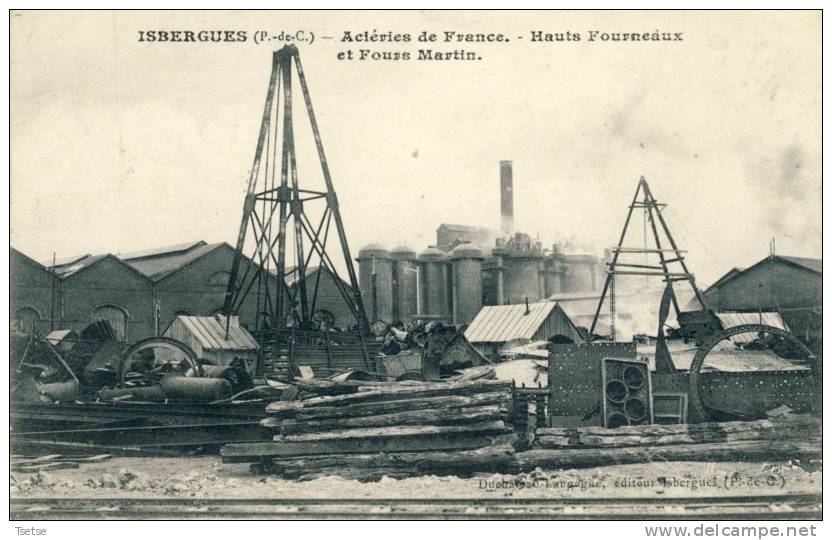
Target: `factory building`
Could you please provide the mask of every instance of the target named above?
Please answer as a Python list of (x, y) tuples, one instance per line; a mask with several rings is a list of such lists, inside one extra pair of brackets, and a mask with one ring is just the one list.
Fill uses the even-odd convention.
[(41, 264), (15, 249), (10, 247), (10, 304), (11, 330), (28, 334), (35, 330), (41, 335), (46, 335), (52, 330), (50, 320), (57, 306), (53, 299), (56, 293), (56, 280), (52, 273)]
[(798, 338), (802, 340), (816, 352), (820, 352), (822, 343), (822, 259), (772, 255), (745, 269), (733, 268), (704, 292), (707, 301), (713, 309), (722, 312), (756, 313), (769, 311), (780, 313), (784, 322)]
[(56, 329), (69, 329), (80, 331), (92, 321), (103, 320), (109, 323), (119, 341), (132, 341), (155, 334), (155, 322), (153, 285), (148, 277), (112, 254), (102, 255), (87, 255), (77, 260), (58, 265), (54, 269), (60, 283), (57, 294), (58, 318)]
[[(208, 243), (200, 241), (125, 254), (85, 255), (55, 261), (55, 265), (44, 266), (14, 248), (10, 250), (12, 295), (11, 299), (12, 329), (26, 333), (36, 330), (42, 336), (54, 329), (68, 329), (79, 331), (95, 320), (107, 320), (120, 340), (130, 342), (161, 334), (178, 316), (215, 315), (221, 313), (235, 249), (226, 243)], [(332, 314), (336, 324), (351, 325), (354, 318), (329, 272), (323, 272), (315, 309)], [(256, 315), (256, 295), (249, 295), (238, 312), (240, 325), (253, 327)], [(317, 268), (307, 272), (307, 290), (311, 289), (317, 277)], [(286, 279), (289, 291), (298, 285), (290, 272)], [(243, 274), (247, 263), (254, 272), (254, 264), (244, 258)]]
[[(306, 269), (305, 283), (308, 308), (314, 319), (320, 322), (324, 322), (331, 327), (349, 328), (355, 324), (355, 316), (344, 299), (342, 291), (350, 295), (350, 284), (342, 279), (333, 275), (330, 271), (316, 266)], [(295, 301), (299, 302), (299, 296), (293, 292), (300, 284), (297, 280), (297, 275), (294, 266), (289, 272), (286, 278), (289, 293), (295, 295)], [(314, 294), (317, 284), (317, 295)]]
[[(202, 241), (120, 255), (119, 258), (147, 277), (153, 284), (152, 294), (157, 313), (156, 318), (157, 324), (148, 335), (158, 335), (179, 315), (213, 315), (221, 312), (229, 275), (228, 270), (234, 257), (234, 249), (226, 243), (217, 243), (209, 244)], [(240, 312), (242, 321), (253, 321), (255, 313), (254, 304), (246, 304)]]
[[(548, 249), (525, 233), (515, 231), (513, 172), (512, 161), (501, 161), (499, 165), (500, 177), (500, 229), (443, 223), (436, 229), (436, 245), (427, 247), (417, 258), (410, 248), (401, 246), (388, 250), (380, 244), (370, 244), (358, 251), (359, 283), (369, 318), (387, 321), (440, 320), (455, 324), (468, 324), (482, 306), (519, 304), (527, 302), (538, 302), (556, 294), (598, 292), (604, 285), (609, 251), (602, 258), (591, 254), (570, 252), (558, 242)], [(412, 310), (414, 297), (418, 299), (418, 309)]]

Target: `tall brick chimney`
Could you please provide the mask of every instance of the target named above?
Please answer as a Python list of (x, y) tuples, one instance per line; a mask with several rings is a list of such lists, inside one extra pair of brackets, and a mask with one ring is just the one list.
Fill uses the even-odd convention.
[(501, 212), (501, 232), (504, 234), (513, 234), (514, 230), (513, 201), (513, 180), (512, 161), (508, 160), (504, 160), (500, 162), (500, 190)]

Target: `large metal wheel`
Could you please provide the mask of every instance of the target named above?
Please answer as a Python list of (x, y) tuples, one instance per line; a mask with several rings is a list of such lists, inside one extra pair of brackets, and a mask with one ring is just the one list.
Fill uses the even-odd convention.
[(734, 336), (747, 333), (767, 333), (784, 339), (804, 353), (816, 377), (820, 373), (815, 356), (810, 349), (789, 332), (776, 327), (759, 324), (747, 324), (733, 327), (715, 335), (700, 346), (691, 363), (689, 370), (689, 421), (694, 423), (708, 421), (710, 418), (702, 398), (700, 384), (700, 372), (709, 353), (721, 342)]
[(122, 357), (122, 359), (119, 369), (119, 380), (123, 383), (134, 365), (139, 360), (138, 355), (143, 351), (157, 349), (166, 349), (182, 355), (188, 365), (198, 377), (204, 377), (204, 372), (196, 354), (187, 344), (171, 338), (163, 337), (151, 337), (139, 341), (126, 350)]

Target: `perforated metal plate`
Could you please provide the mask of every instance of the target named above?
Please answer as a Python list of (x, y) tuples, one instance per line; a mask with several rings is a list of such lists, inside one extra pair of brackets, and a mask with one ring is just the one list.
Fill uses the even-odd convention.
[[(636, 359), (636, 343), (591, 343), (589, 344), (550, 344), (549, 369), (549, 386), (551, 390), (551, 412), (553, 419), (553, 425), (557, 425), (556, 417), (584, 417), (600, 409), (602, 392), (601, 362), (605, 358)], [(601, 423), (599, 410), (590, 423), (596, 425)]]

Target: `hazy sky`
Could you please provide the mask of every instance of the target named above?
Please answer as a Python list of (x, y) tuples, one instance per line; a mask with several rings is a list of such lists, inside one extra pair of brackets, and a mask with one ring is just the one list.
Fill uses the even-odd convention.
[[(12, 245), (40, 261), (83, 253), (124, 252), (194, 240), (235, 242), (274, 49), (283, 43), (253, 44), (257, 30), (315, 32), (315, 43), (298, 43), (353, 253), (366, 242), (407, 243), (419, 250), (434, 242), (436, 227), (443, 222), (499, 227), (499, 160), (514, 160), (516, 226), (548, 243), (568, 237), (593, 246), (599, 252), (616, 241), (639, 176), (644, 174), (658, 199), (669, 204), (665, 215), (697, 278), (708, 283), (733, 266), (746, 266), (765, 256), (773, 236), (780, 254), (821, 256), (821, 14), (808, 12), (628, 13), (571, 12), (537, 13), (136, 13), (19, 13), (11, 16)], [(418, 34), (422, 31), (504, 32), (512, 41), (500, 44), (342, 43), (343, 32), (373, 31)], [(476, 51), (482, 61), (456, 62), (336, 60), (339, 51), (362, 48), (415, 53), (420, 48)], [(246, 30), (246, 43), (140, 43), (139, 30)], [(683, 42), (637, 43), (587, 42), (591, 32), (684, 32)], [(295, 125), (302, 184), (313, 149), (306, 126)], [(581, 42), (531, 43), (530, 31), (581, 33)]]

